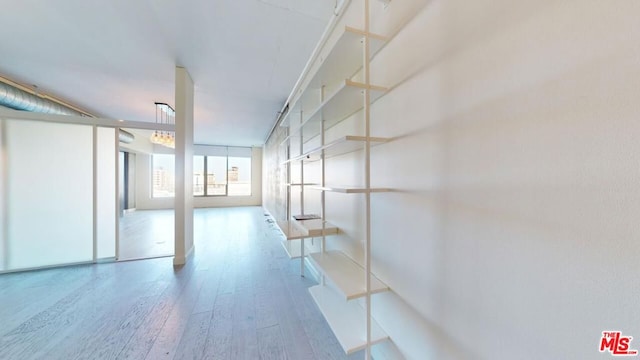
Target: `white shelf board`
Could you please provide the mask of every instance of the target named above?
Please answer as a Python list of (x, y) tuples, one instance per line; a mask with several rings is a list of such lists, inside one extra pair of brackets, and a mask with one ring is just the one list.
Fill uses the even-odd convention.
[[(306, 232), (307, 237), (317, 237), (325, 235), (330, 235), (337, 234), (338, 230), (335, 226), (321, 219), (314, 219), (310, 220), (302, 220), (293, 222), (301, 228), (302, 232)], [(324, 231), (323, 228), (323, 223), (324, 225)]]
[[(309, 82), (307, 87), (317, 89), (324, 85), (333, 83), (337, 80), (351, 78), (357, 71), (363, 67), (363, 55), (364, 39), (367, 35), (366, 31), (346, 26), (340, 29), (342, 31), (338, 39), (325, 57), (321, 59), (322, 63)], [(371, 59), (383, 46), (388, 39), (384, 36), (372, 33), (367, 33), (370, 40), (369, 58)]]
[(374, 345), (371, 350), (371, 355), (374, 360), (403, 360), (405, 359), (393, 342), (390, 340)]
[(369, 193), (388, 192), (392, 190), (386, 188), (371, 188), (369, 189), (356, 187), (338, 186), (326, 186), (310, 185), (309, 188), (312, 189), (322, 191), (341, 193), (350, 194), (365, 193)]
[[(328, 278), (337, 288), (345, 300), (349, 300), (364, 296), (366, 295), (365, 272), (363, 268), (342, 252), (333, 250), (322, 253), (311, 254), (310, 258), (315, 267)], [(371, 275), (371, 294), (388, 291), (389, 287), (373, 275)]]
[(299, 88), (293, 101), (294, 105), (284, 118), (280, 125), (286, 127), (292, 125), (292, 114), (300, 114), (300, 99), (305, 96), (307, 91), (320, 89), (323, 85), (334, 84), (352, 78), (363, 66), (363, 43), (364, 37), (368, 35), (370, 42), (370, 59), (382, 48), (388, 39), (382, 35), (371, 33), (367, 33), (361, 30), (347, 26), (341, 29), (342, 31), (336, 42), (324, 58), (320, 59), (321, 63), (315, 73), (306, 75), (311, 77), (305, 88)]
[(389, 89), (374, 85), (367, 85), (349, 80), (344, 80), (340, 87), (313, 111), (305, 119), (299, 126), (291, 126), (291, 135), (302, 132), (303, 143), (314, 137), (321, 131), (320, 126), (309, 126), (324, 120), (324, 124), (325, 130), (329, 128), (353, 114), (362, 109), (364, 105), (363, 93), (366, 88), (370, 88), (370, 100), (372, 104)]
[(299, 99), (303, 97), (305, 92), (309, 90), (316, 90), (325, 85), (337, 83), (346, 79), (352, 78), (363, 66), (363, 41), (366, 35), (370, 38), (369, 56), (370, 60), (384, 45), (389, 38), (375, 33), (370, 33), (348, 26), (341, 28), (341, 33), (336, 42), (325, 57), (320, 59), (321, 64), (315, 73), (306, 75), (311, 77), (305, 88), (298, 89), (296, 95), (293, 99), (292, 105), (283, 118), (279, 126), (288, 127), (293, 123), (292, 119), (299, 113), (301, 109)]
[(300, 138), (299, 132), (296, 132), (292, 134), (287, 136), (281, 141), (280, 146), (285, 146), (289, 145), (291, 141), (295, 141), (295, 140)]
[[(309, 288), (309, 291), (346, 354), (350, 354), (363, 349), (367, 346), (366, 337), (366, 311), (355, 301), (347, 302), (342, 299), (332, 290), (328, 286), (317, 285)], [(375, 344), (383, 342), (389, 339), (388, 335), (384, 332), (380, 326), (372, 319), (371, 328), (371, 344)]]
[[(347, 135), (339, 138), (324, 145), (310, 150), (301, 155), (290, 158), (290, 161), (304, 160), (308, 162), (316, 161), (320, 160), (322, 152), (324, 149), (325, 158), (328, 158), (363, 149), (366, 144), (366, 137), (362, 136)], [(372, 146), (378, 145), (390, 141), (390, 138), (376, 137), (370, 137), (370, 141)]]
[(294, 123), (294, 120), (300, 121), (299, 116), (300, 118), (301, 108), (299, 103), (296, 103), (288, 109), (286, 113), (283, 117), (283, 120), (281, 121), (280, 126), (285, 127), (286, 127), (290, 126), (293, 121)]
[(301, 226), (294, 224), (297, 222), (293, 221), (278, 221), (276, 222), (281, 231), (284, 235), (287, 240), (291, 240), (304, 238), (308, 237), (308, 235)]
[[(301, 250), (300, 245), (301, 239), (296, 239), (292, 240), (286, 240), (280, 241), (287, 254), (290, 259), (295, 259), (301, 257)], [(305, 256), (311, 253), (321, 252), (321, 239), (310, 239), (305, 239)]]
[(314, 186), (319, 185), (316, 183), (288, 183), (285, 185), (289, 187), (306, 186)]

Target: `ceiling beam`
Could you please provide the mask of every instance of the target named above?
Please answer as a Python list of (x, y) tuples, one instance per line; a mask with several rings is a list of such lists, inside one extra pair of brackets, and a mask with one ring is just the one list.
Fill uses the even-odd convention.
[(175, 125), (165, 124), (161, 124), (153, 122), (145, 122), (104, 118), (61, 115), (38, 113), (6, 109), (0, 109), (0, 119), (11, 120), (27, 120), (49, 122), (97, 126), (114, 127), (168, 131), (175, 131)]

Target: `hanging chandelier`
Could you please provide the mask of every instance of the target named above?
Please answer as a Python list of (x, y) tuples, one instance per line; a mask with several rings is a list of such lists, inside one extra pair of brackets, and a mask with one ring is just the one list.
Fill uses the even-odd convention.
[[(172, 107), (165, 103), (155, 102), (156, 110), (156, 124), (164, 124), (175, 125), (175, 111)], [(173, 132), (167, 131), (161, 131), (155, 130), (150, 139), (152, 143), (164, 146), (170, 148), (175, 149), (175, 136)]]

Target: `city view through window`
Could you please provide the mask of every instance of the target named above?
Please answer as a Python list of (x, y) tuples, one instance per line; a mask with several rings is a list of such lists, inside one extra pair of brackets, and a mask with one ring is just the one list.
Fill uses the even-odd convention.
[(152, 159), (153, 166), (152, 179), (153, 191), (152, 195), (154, 198), (161, 197), (175, 197), (175, 192), (174, 188), (175, 184), (175, 164), (174, 155), (164, 154), (153, 154)]
[[(193, 196), (251, 196), (251, 157), (213, 156), (195, 155), (193, 159)], [(175, 196), (174, 190), (175, 184), (175, 162), (174, 155), (166, 154), (154, 154), (152, 158), (153, 166), (152, 178), (154, 198)]]

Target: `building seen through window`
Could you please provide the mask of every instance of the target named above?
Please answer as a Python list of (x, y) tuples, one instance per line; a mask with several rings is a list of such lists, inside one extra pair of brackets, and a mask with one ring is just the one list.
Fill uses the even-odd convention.
[(165, 197), (175, 197), (175, 160), (174, 155), (168, 154), (154, 154), (152, 158), (152, 195), (154, 198)]
[(228, 196), (247, 196), (251, 195), (251, 158), (241, 157), (229, 157), (229, 162), (227, 175), (228, 177)]
[[(251, 196), (251, 169), (252, 163), (251, 148), (236, 148), (216, 147), (215, 155), (193, 155), (193, 196)], [(153, 154), (153, 197), (174, 197), (175, 173), (174, 155)]]

